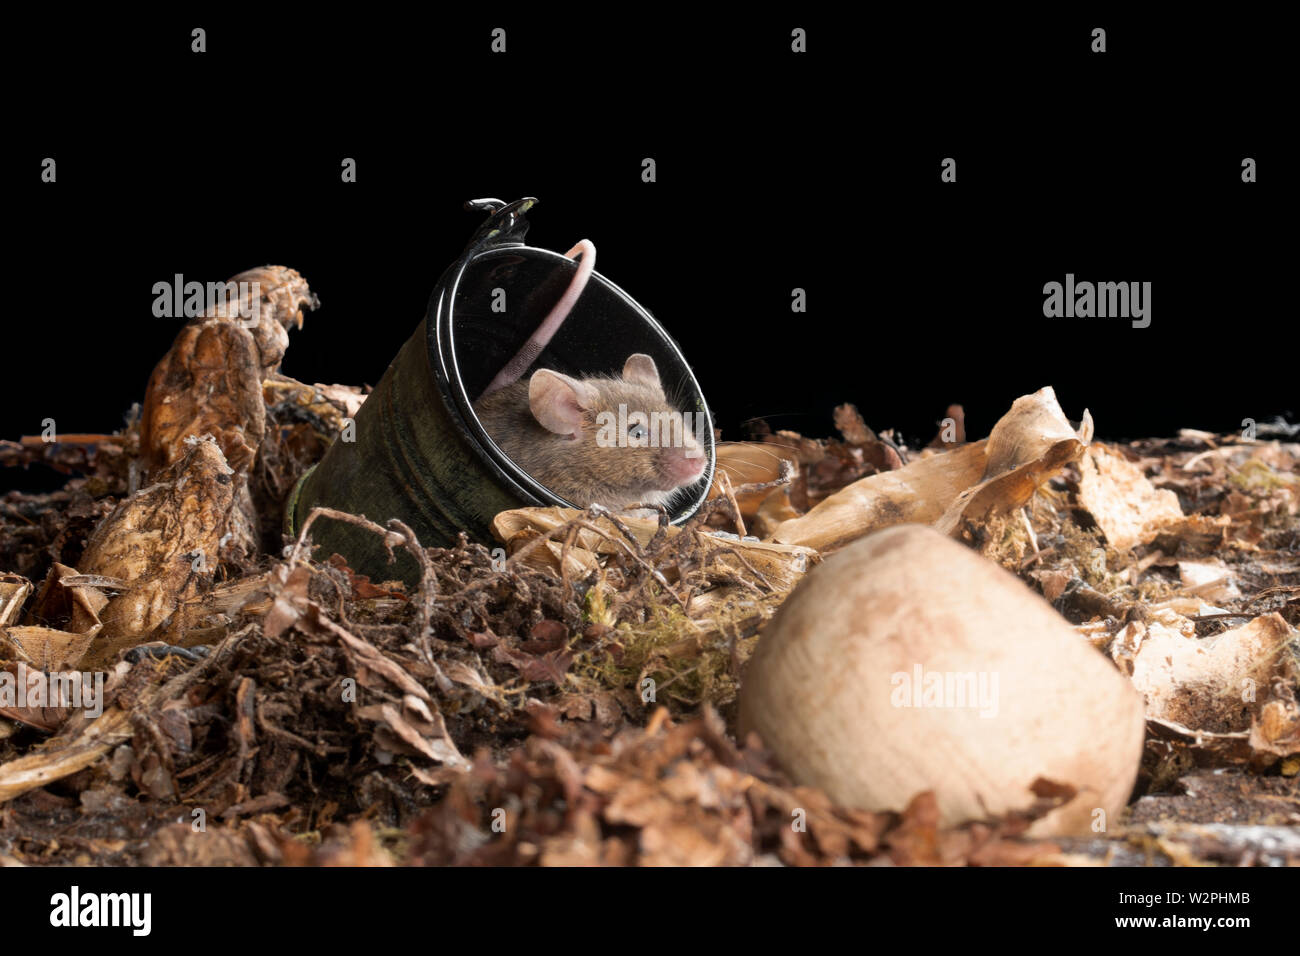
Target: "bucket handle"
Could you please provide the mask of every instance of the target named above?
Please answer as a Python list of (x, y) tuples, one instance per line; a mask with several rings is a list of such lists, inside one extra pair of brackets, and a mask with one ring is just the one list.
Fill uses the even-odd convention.
[(467, 260), (490, 245), (522, 243), (529, 226), (524, 215), (539, 202), (536, 197), (526, 197), (508, 204), (499, 199), (489, 198), (469, 200), (463, 206), (468, 211), (488, 212), (489, 217), (475, 232), (462, 255), (462, 260)]

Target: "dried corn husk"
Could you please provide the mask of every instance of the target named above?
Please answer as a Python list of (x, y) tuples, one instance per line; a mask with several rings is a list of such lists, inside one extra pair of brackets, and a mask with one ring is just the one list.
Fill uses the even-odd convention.
[(1020, 398), (995, 426), (988, 439), (914, 461), (902, 468), (863, 478), (832, 495), (804, 515), (782, 523), (771, 534), (775, 542), (809, 546), (823, 552), (833, 550), (876, 529), (902, 523), (926, 523), (948, 534), (959, 534), (969, 523), (987, 520), (992, 514), (1010, 512), (1027, 502), (1039, 485), (1080, 455), (1091, 439), (1092, 423), (1087, 411), (1077, 433), (1066, 419), (1050, 386)]

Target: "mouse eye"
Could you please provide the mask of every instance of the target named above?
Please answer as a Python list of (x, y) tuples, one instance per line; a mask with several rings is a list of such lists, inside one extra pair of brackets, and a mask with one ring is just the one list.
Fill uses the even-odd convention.
[(640, 441), (645, 440), (648, 436), (648, 429), (643, 424), (637, 424), (628, 428), (627, 434), (629, 441)]

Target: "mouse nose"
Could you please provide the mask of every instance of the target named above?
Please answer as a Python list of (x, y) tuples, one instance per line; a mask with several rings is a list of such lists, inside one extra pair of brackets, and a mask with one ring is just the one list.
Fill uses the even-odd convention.
[(669, 449), (663, 464), (664, 471), (672, 480), (680, 484), (685, 484), (695, 480), (703, 473), (705, 465), (703, 453), (687, 458), (686, 449)]

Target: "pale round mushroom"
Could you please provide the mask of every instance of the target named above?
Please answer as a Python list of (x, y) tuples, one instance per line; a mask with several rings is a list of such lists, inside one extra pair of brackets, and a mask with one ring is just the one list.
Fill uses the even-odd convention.
[(1037, 821), (1029, 832), (1037, 837), (1111, 829), (1133, 788), (1141, 756), (1145, 729), (1142, 699), (1127, 679), (1081, 637), (1048, 604), (1009, 572), (925, 525), (900, 525), (874, 533), (834, 554), (806, 576), (767, 625), (743, 677), (739, 717), (741, 734), (755, 731), (796, 783), (819, 787), (840, 805), (876, 811), (901, 810), (920, 791), (934, 790), (945, 826), (1028, 808), (1036, 799), (1030, 787), (1039, 777), (1077, 789), (1075, 798)]

